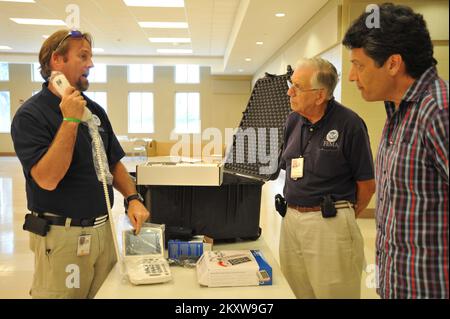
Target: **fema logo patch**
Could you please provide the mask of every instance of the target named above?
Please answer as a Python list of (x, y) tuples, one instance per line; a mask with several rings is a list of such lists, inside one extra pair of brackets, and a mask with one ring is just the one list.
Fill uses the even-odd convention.
[(339, 134), (337, 130), (333, 130), (329, 131), (326, 137), (326, 140), (331, 143), (332, 143), (336, 142), (339, 136)]
[(337, 150), (339, 147), (339, 143), (338, 145), (337, 141), (339, 137), (339, 134), (337, 130), (330, 130), (323, 141), (322, 146), (323, 151), (324, 150)]

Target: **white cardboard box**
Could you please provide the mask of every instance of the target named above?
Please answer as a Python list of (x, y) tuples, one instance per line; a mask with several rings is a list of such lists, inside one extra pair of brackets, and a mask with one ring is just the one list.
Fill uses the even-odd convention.
[(206, 251), (197, 262), (196, 266), (197, 270), (197, 277), (200, 285), (211, 287), (242, 286), (272, 285), (272, 269), (264, 258), (259, 250), (235, 250), (233, 251)]
[(137, 185), (157, 185), (180, 186), (219, 186), (222, 184), (223, 172), (223, 162), (203, 162), (200, 160), (180, 157), (164, 156), (159, 157), (151, 157), (147, 163), (137, 165), (136, 169)]

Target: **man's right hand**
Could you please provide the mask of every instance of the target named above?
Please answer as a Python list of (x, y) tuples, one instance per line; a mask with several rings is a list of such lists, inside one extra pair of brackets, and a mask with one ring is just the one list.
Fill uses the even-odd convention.
[(80, 92), (72, 87), (66, 88), (66, 89), (61, 101), (60, 106), (63, 117), (71, 118), (82, 119), (84, 112), (84, 107), (86, 107), (87, 102), (82, 96)]

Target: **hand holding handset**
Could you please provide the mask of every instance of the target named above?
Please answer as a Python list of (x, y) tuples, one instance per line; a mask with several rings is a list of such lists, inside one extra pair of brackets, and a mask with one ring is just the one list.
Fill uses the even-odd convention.
[[(50, 79), (50, 81), (59, 94), (60, 94), (61, 98), (63, 97), (67, 88), (71, 86), (64, 74), (60, 72), (56, 71), (52, 71)], [(92, 114), (86, 106), (83, 115), (81, 119), (82, 122), (85, 122), (92, 118)]]

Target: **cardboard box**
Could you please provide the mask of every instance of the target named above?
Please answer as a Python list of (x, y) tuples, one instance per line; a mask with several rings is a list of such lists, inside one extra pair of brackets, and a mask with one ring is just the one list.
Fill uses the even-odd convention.
[(206, 251), (197, 262), (197, 278), (200, 285), (211, 287), (221, 287), (272, 285), (272, 269), (259, 250), (237, 250), (233, 251)]
[(195, 236), (191, 241), (170, 240), (168, 242), (168, 255), (169, 259), (179, 260), (190, 259), (196, 260), (201, 257), (204, 252), (212, 250), (212, 241), (208, 241), (203, 235)]
[(136, 171), (137, 185), (157, 185), (180, 186), (221, 186), (223, 177), (223, 162), (203, 162), (200, 160), (178, 157), (162, 156), (149, 158), (149, 162), (137, 165)]

